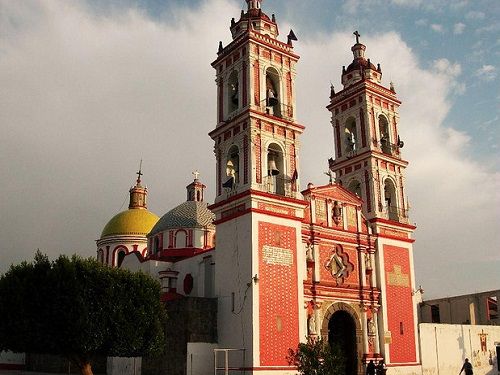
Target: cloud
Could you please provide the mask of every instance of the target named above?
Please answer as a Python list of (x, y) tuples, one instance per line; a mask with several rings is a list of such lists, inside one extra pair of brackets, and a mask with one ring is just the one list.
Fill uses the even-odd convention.
[(458, 63), (451, 63), (448, 59), (444, 58), (440, 58), (442, 59), (435, 60), (433, 63), (433, 68), (439, 73), (441, 73), (449, 76), (453, 78), (454, 78), (461, 74), (461, 65)]
[[(174, 24), (168, 19), (154, 21), (137, 9), (131, 8), (104, 16), (94, 14), (77, 2), (44, 0), (36, 2), (3, 2), (0, 39), (0, 79), (2, 86), (0, 93), (0, 148), (2, 152), (0, 171), (4, 177), (2, 212), (10, 212), (0, 216), (0, 237), (5, 240), (0, 268), (29, 257), (38, 248), (52, 255), (62, 252), (79, 252), (86, 256), (95, 254), (93, 239), (98, 237), (105, 223), (120, 210), (140, 159), (144, 160), (144, 180), (150, 187), (150, 208), (161, 215), (184, 198), (184, 186), (190, 182), (192, 170), (199, 169), (208, 186), (213, 187), (214, 156), (212, 151), (213, 145), (207, 133), (215, 127), (215, 73), (209, 63), (216, 58), (218, 40), (230, 41), (228, 27), (231, 16), (239, 15), (239, 9), (230, 1), (212, 1), (192, 11), (179, 11), (176, 16), (183, 21)], [(227, 13), (227, 22), (212, 21)]]
[(492, 65), (483, 65), (482, 67), (476, 70), (475, 75), (484, 81), (492, 81), (496, 79), (497, 73), (496, 67)]
[(464, 32), (466, 25), (464, 23), (458, 22), (460, 23), (456, 23), (453, 28), (453, 33), (457, 35), (461, 34)]
[[(3, 178), (1, 205), (0, 236), (4, 243), (1, 254), (0, 273), (11, 263), (31, 258), (36, 247), (52, 256), (61, 252), (95, 256), (95, 240), (107, 221), (123, 207), (139, 161), (143, 158), (144, 182), (149, 185), (149, 208), (160, 216), (185, 199), (185, 187), (191, 180), (191, 171), (198, 169), (208, 189), (206, 197), (214, 197), (215, 165), (213, 142), (207, 135), (216, 125), (216, 98), (215, 73), (209, 64), (216, 58), (218, 40), (230, 42), (228, 27), (231, 17), (240, 15), (238, 4), (228, 0), (207, 0), (197, 7), (176, 11), (175, 24), (168, 17), (151, 19), (146, 13), (134, 8), (98, 15), (76, 2), (40, 0), (36, 2), (2, 2), (0, 69), (0, 132), (0, 173)], [(366, 36), (367, 56), (382, 65), (386, 86), (392, 80), (402, 101), (400, 131), (405, 144), (402, 156), (410, 161), (407, 172), (407, 193), (412, 203), (411, 217), (419, 226), (415, 248), (417, 279), (427, 290), (440, 288), (441, 284), (427, 285), (438, 273), (448, 289), (465, 291), (492, 275), (475, 268), (468, 271), (479, 276), (472, 281), (455, 272), (458, 262), (469, 260), (472, 248), (476, 259), (498, 262), (498, 216), (500, 177), (470, 157), (469, 135), (444, 125), (454, 88), (449, 85), (460, 73), (456, 63), (441, 61), (427, 69), (397, 33)], [(295, 50), (302, 57), (297, 68), (297, 109), (299, 121), (306, 125), (300, 158), (302, 187), (310, 181), (318, 184), (327, 182), (323, 173), (334, 150), (329, 114), (325, 109), (331, 79), (339, 91), (341, 67), (351, 62), (352, 31), (310, 35), (304, 30)]]
[[(483, 165), (473, 160), (470, 155), (470, 135), (445, 124), (451, 105), (450, 100), (459, 88), (455, 85), (462, 72), (460, 64), (444, 59), (436, 60), (430, 69), (425, 69), (407, 44), (395, 32), (365, 37), (366, 53), (372, 62), (380, 62), (387, 86), (389, 79), (395, 82), (398, 97), (402, 100), (400, 126), (401, 137), (405, 142), (403, 157), (410, 162), (407, 172), (407, 193), (412, 206), (411, 217), (417, 224), (415, 251), (416, 275), (418, 283), (422, 284), (429, 294), (457, 293), (484, 288), (494, 288), (492, 280), (498, 279), (493, 270), (483, 271), (484, 262), (475, 263), (471, 271), (480, 274), (477, 280), (465, 280), (454, 271), (470, 258), (470, 249), (475, 248), (475, 259), (500, 265), (500, 257), (496, 251), (496, 244), (500, 239), (495, 227), (499, 220), (499, 213), (492, 209), (492, 199), (500, 206), (500, 198), (496, 192), (500, 189), (500, 174), (493, 172)], [(323, 124), (330, 129), (328, 118), (320, 109), (316, 110), (317, 103), (325, 100), (329, 78), (339, 91), (340, 66), (348, 64), (353, 58), (349, 48), (352, 43), (350, 33), (328, 35), (320, 41), (303, 41), (300, 45), (301, 63), (299, 69), (297, 89), (299, 112), (307, 128), (303, 139), (302, 168), (309, 166), (319, 165), (333, 154), (332, 138), (326, 137), (323, 129), (316, 124)], [(320, 173), (312, 177), (307, 171), (307, 177), (316, 183), (323, 180)], [(303, 185), (311, 180), (302, 179)], [(328, 64), (316, 64), (325, 60)], [(462, 231), (467, 227), (467, 235)], [(439, 271), (439, 281), (435, 276)]]
[(392, 3), (399, 6), (403, 6), (415, 8), (419, 7), (422, 2), (421, 0), (391, 0)]
[(415, 25), (420, 26), (427, 26), (428, 22), (426, 19), (419, 19), (415, 21)]
[(481, 20), (485, 18), (485, 13), (480, 11), (470, 11), (466, 13), (465, 18), (471, 20)]
[(433, 31), (441, 33), (444, 32), (444, 28), (443, 25), (439, 24), (431, 24), (430, 26)]
[(447, 80), (451, 90), (455, 93), (461, 95), (465, 93), (466, 89), (465, 83), (456, 79), (460, 75), (462, 71), (460, 63), (451, 63), (447, 58), (440, 58), (442, 59), (435, 60), (432, 65), (433, 70)]

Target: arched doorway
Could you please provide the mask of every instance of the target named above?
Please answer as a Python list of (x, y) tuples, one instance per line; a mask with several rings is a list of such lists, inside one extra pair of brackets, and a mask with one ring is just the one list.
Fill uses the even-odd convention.
[(350, 375), (357, 374), (358, 368), (358, 358), (356, 340), (356, 325), (352, 316), (347, 311), (339, 310), (334, 312), (330, 318), (328, 324), (328, 341), (331, 346), (340, 350), (345, 360), (345, 375)]

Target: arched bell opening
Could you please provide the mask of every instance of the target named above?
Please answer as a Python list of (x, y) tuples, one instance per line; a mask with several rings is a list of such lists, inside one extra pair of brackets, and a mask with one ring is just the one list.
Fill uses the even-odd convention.
[(283, 151), (279, 145), (275, 143), (269, 145), (267, 153), (267, 175), (269, 182), (270, 188), (270, 192), (275, 193), (281, 195), (285, 195), (285, 180)]
[(238, 75), (237, 71), (233, 71), (230, 75), (228, 80), (227, 89), (228, 114), (230, 114), (239, 108), (239, 88)]
[(396, 190), (395, 186), (392, 180), (387, 177), (384, 182), (384, 209), (387, 213), (389, 219), (397, 221), (399, 220), (397, 199)]
[(392, 154), (391, 142), (388, 121), (386, 117), (380, 114), (379, 119), (380, 144), (382, 152), (388, 154)]
[(226, 160), (226, 180), (221, 184), (225, 188), (232, 189), (239, 181), (239, 168), (240, 162), (239, 151), (238, 146), (234, 145), (229, 149)]
[(281, 117), (280, 82), (279, 74), (274, 68), (268, 68), (266, 72), (266, 112), (275, 116)]
[(347, 188), (348, 190), (356, 195), (360, 198), (362, 197), (361, 184), (359, 181), (354, 179), (349, 184)]
[(356, 128), (356, 123), (355, 119), (351, 117), (346, 122), (344, 130), (345, 136), (344, 138), (345, 142), (345, 150), (346, 154), (351, 153), (357, 150), (358, 148), (358, 138)]

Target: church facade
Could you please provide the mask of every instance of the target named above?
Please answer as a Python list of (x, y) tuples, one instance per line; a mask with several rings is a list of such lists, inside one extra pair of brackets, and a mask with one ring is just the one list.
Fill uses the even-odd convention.
[[(196, 174), (193, 182), (187, 186), (187, 200), (158, 219), (145, 208), (146, 192), (139, 179), (131, 191), (130, 211), (124, 220), (112, 219), (97, 242), (99, 259), (105, 264), (148, 272), (162, 282), (164, 302), (189, 298), (212, 298), (217, 300), (217, 340), (190, 346), (186, 349), (186, 373), (214, 373), (214, 368), (232, 367), (231, 373), (260, 374), (296, 374), (286, 359), (289, 350), (308, 337), (320, 337), (341, 348), (346, 358), (346, 374), (363, 374), (366, 362), (384, 360), (392, 374), (416, 374), (421, 372), (419, 356), (412, 239), (415, 228), (409, 221), (405, 185), (405, 169), (408, 164), (401, 156), (403, 144), (398, 134), (400, 102), (392, 85), (388, 88), (381, 84), (382, 70), (365, 57), (366, 46), (361, 43), (357, 31), (352, 62), (341, 71), (343, 89), (337, 92), (332, 87), (327, 108), (331, 113), (335, 157), (329, 160), (330, 184), (318, 186), (309, 183), (304, 191), (300, 187), (300, 138), (306, 127), (296, 121), (296, 69), (299, 59), (293, 48), (295, 36), (291, 30), (286, 42), (279, 41), (276, 17), (266, 15), (261, 7), (262, 0), (246, 0), (248, 8), (230, 22), (231, 42), (224, 47), (220, 42), (216, 60), (212, 64), (216, 74), (217, 116), (215, 127), (208, 135), (214, 140), (216, 184), (216, 198), (210, 206), (205, 200), (203, 185)], [(193, 371), (193, 359), (206, 362), (198, 370)]]

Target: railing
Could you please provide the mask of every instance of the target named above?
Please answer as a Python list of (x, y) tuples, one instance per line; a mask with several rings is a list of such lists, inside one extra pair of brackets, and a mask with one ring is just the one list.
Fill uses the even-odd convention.
[(289, 177), (271, 176), (264, 176), (263, 179), (263, 183), (258, 185), (260, 190), (270, 193), (293, 198), (297, 198), (297, 194), (295, 184), (293, 180)]
[(374, 137), (373, 142), (374, 146), (379, 147), (383, 153), (393, 156), (399, 156), (400, 150), (399, 152), (400, 147), (398, 144), (392, 143), (387, 140), (383, 138), (379, 141), (377, 141)]
[(409, 223), (408, 209), (404, 209), (396, 207), (397, 206), (384, 206), (382, 212), (386, 219), (395, 221), (403, 223)]
[[(214, 349), (214, 375), (218, 375), (218, 371), (224, 371), (224, 375), (228, 375), (230, 371), (241, 371), (244, 375), (245, 371), (244, 369), (245, 365), (245, 349)], [(240, 366), (230, 366), (229, 361), (229, 354), (232, 352), (241, 352), (242, 356), (242, 361)], [(224, 353), (224, 363), (222, 368), (218, 364), (218, 353)]]
[(260, 110), (265, 113), (277, 117), (292, 120), (294, 115), (293, 112), (293, 106), (288, 105), (280, 102), (274, 105), (267, 105), (269, 104), (267, 99), (265, 99), (260, 102)]

